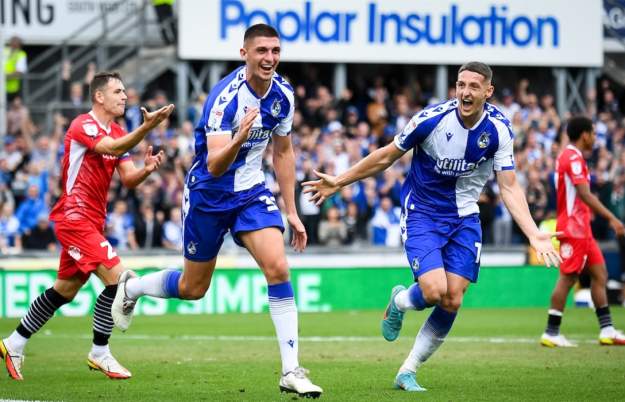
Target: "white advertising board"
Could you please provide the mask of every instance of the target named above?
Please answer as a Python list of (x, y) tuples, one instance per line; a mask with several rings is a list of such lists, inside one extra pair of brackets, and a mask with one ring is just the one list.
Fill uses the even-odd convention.
[(601, 0), (376, 0), (179, 0), (179, 54), (183, 59), (238, 60), (244, 30), (254, 23), (267, 23), (277, 28), (282, 37), (283, 57), (289, 61), (430, 64), (458, 64), (475, 59), (495, 65), (562, 66), (601, 66), (603, 62), (603, 29), (602, 24), (603, 4)]

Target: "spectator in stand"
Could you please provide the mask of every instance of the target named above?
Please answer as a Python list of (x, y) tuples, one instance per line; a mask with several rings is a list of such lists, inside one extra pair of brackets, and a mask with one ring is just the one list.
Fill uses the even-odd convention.
[(540, 180), (540, 176), (539, 172), (536, 168), (530, 167), (528, 175), (528, 184), (526, 190), (527, 201), (530, 212), (533, 219), (538, 225), (546, 217), (547, 198), (547, 191), (544, 183)]
[(400, 226), (400, 207), (394, 207), (390, 198), (385, 197), (382, 198), (379, 206), (376, 210), (371, 222), (372, 230), (372, 245), (383, 246), (398, 247), (401, 245)]
[(141, 110), (140, 99), (138, 92), (135, 88), (131, 87), (127, 89), (127, 100), (124, 118), (127, 131), (130, 132), (134, 130), (142, 124), (143, 118)]
[(128, 211), (128, 205), (126, 201), (122, 199), (117, 199), (114, 203), (113, 211), (107, 216), (107, 228), (109, 228), (109, 235), (116, 244), (116, 248), (119, 250), (125, 250), (129, 249), (136, 250), (138, 247), (135, 235), (134, 220), (132, 215)]
[(53, 230), (50, 225), (48, 214), (40, 214), (37, 218), (37, 225), (31, 229), (29, 233), (25, 234), (23, 238), (23, 248), (26, 250), (46, 250), (52, 252), (56, 251), (56, 237)]
[(501, 95), (501, 102), (498, 106), (502, 113), (508, 120), (512, 122), (514, 115), (518, 112), (520, 112), (521, 108), (519, 104), (515, 100), (512, 91), (507, 88), (503, 88)]
[(311, 246), (319, 243), (318, 231), (321, 218), (320, 215), (320, 208), (313, 202), (309, 202), (309, 196), (305, 194), (301, 191), (301, 182), (312, 180), (316, 177), (313, 172), (313, 167), (311, 159), (307, 159), (302, 162), (302, 173), (298, 180), (298, 185), (296, 186), (296, 190), (298, 202), (298, 211), (304, 226), (308, 235), (308, 241)]
[(319, 228), (319, 240), (321, 244), (332, 247), (338, 247), (343, 244), (344, 244), (348, 237), (347, 226), (341, 219), (339, 210), (335, 207), (330, 207), (326, 213), (326, 218), (321, 220)]
[(503, 201), (499, 192), (499, 188), (496, 182), (493, 185), (493, 190), (496, 197), (495, 202), (495, 214), (493, 226), (494, 238), (494, 242), (495, 246), (508, 246), (512, 244), (512, 234), (513, 222), (510, 213), (503, 203)]
[(478, 203), (481, 227), (482, 231), (482, 244), (493, 244), (493, 224), (495, 219), (496, 197), (493, 187), (495, 180), (488, 180), (478, 198)]
[(167, 45), (177, 45), (177, 24), (174, 15), (174, 11), (173, 7), (176, 0), (152, 0), (152, 3), (155, 10), (160, 27), (161, 35), (163, 42)]
[(141, 204), (139, 209), (139, 213), (135, 218), (135, 237), (139, 248), (144, 249), (162, 248), (163, 230), (164, 214), (160, 211), (156, 213), (153, 207), (149, 202)]
[(175, 207), (170, 210), (170, 219), (165, 222), (163, 226), (163, 246), (168, 249), (178, 251), (182, 250), (182, 222), (181, 211), (179, 207)]
[(28, 187), (27, 194), (27, 198), (17, 207), (16, 216), (20, 223), (20, 233), (23, 234), (29, 233), (32, 228), (34, 228), (37, 223), (37, 217), (42, 213), (48, 213), (49, 211), (41, 196), (39, 186), (32, 184)]
[(4, 46), (4, 53), (3, 57), (4, 63), (5, 88), (7, 100), (10, 103), (21, 94), (23, 76), (27, 71), (27, 54), (22, 48), (22, 42), (20, 38), (16, 36), (14, 36), (9, 39), (8, 46)]
[(15, 137), (23, 135), (31, 135), (37, 130), (30, 116), (30, 112), (27, 107), (23, 103), (21, 97), (15, 97), (9, 104), (6, 116), (7, 122), (7, 133), (10, 135)]
[(387, 169), (382, 173), (382, 177), (377, 186), (377, 191), (380, 197), (389, 197), (395, 207), (401, 207), (401, 192), (403, 180), (403, 174), (401, 170), (395, 167)]
[(8, 176), (11, 180), (24, 159), (24, 154), (18, 149), (16, 144), (15, 137), (9, 136), (4, 137), (4, 148), (0, 155), (0, 160), (4, 161), (2, 168), (4, 174)]
[(80, 114), (88, 112), (90, 109), (90, 104), (88, 98), (84, 95), (89, 93), (89, 85), (96, 73), (96, 65), (92, 62), (87, 65), (87, 71), (83, 81), (71, 81), (71, 74), (72, 66), (70, 61), (67, 60), (63, 62), (61, 75), (62, 81), (62, 101), (72, 104), (62, 108), (62, 114), (69, 122)]
[(367, 105), (367, 117), (371, 127), (371, 131), (373, 135), (379, 138), (383, 136), (385, 127), (389, 120), (389, 113), (386, 105), (387, 93), (386, 89), (382, 87), (378, 87), (373, 90), (372, 102)]
[(350, 202), (347, 207), (347, 211), (343, 219), (347, 230), (347, 236), (344, 242), (344, 244), (348, 245), (353, 243), (360, 239), (366, 239), (366, 227), (364, 228), (365, 232), (364, 236), (362, 236), (359, 230), (359, 213), (357, 204), (354, 202)]
[(20, 233), (20, 224), (19, 219), (15, 216), (12, 204), (6, 201), (2, 206), (0, 212), (0, 254), (6, 255), (11, 254), (15, 254), (21, 251), (22, 245)]

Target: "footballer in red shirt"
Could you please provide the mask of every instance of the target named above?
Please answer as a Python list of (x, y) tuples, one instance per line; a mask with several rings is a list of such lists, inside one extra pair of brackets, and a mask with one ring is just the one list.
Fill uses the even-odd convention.
[(91, 369), (100, 371), (110, 378), (126, 379), (131, 377), (131, 373), (117, 362), (111, 353), (108, 344), (112, 329), (111, 305), (117, 289), (118, 278), (124, 269), (115, 251), (103, 235), (106, 215), (107, 195), (113, 173), (116, 169), (124, 186), (131, 188), (136, 187), (161, 165), (164, 157), (163, 151), (153, 156), (152, 147), (148, 147), (142, 168), (137, 168), (128, 156), (128, 151), (141, 142), (148, 133), (170, 115), (175, 106), (169, 105), (151, 113), (142, 108), (144, 123), (128, 135), (114, 120), (123, 115), (127, 99), (126, 90), (118, 73), (103, 72), (95, 75), (89, 86), (93, 108), (89, 113), (81, 115), (72, 121), (64, 140), (65, 150), (62, 167), (62, 195), (52, 210), (50, 219), (55, 222), (55, 232), (62, 247), (58, 274), (54, 285), (35, 299), (13, 334), (0, 341), (0, 352), (10, 377), (16, 380), (22, 380), (22, 365), (25, 346), (29, 338), (47, 322), (61, 306), (71, 301), (93, 272), (105, 285), (94, 306), (93, 343), (87, 362)]
[(600, 328), (599, 341), (600, 345), (625, 345), (625, 336), (613, 326), (606, 293), (607, 273), (605, 261), (601, 251), (593, 236), (590, 224), (591, 211), (607, 219), (618, 237), (623, 236), (625, 232), (624, 224), (608, 210), (590, 190), (590, 177), (583, 153), (592, 151), (596, 136), (592, 121), (585, 117), (572, 117), (566, 127), (570, 143), (557, 159), (555, 178), (557, 193), (557, 230), (560, 234), (560, 254), (562, 261), (560, 268), (560, 275), (552, 294), (547, 326), (541, 338), (541, 344), (550, 347), (567, 347), (576, 346), (560, 334), (560, 327), (567, 296), (570, 290), (577, 281), (579, 274), (586, 270), (591, 278), (591, 294)]

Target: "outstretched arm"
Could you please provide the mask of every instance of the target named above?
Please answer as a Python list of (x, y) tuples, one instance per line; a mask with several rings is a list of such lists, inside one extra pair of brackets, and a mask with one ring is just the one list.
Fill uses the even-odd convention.
[(517, 182), (514, 170), (503, 170), (496, 173), (497, 181), (500, 188), (502, 200), (515, 221), (529, 240), (531, 245), (536, 251), (538, 257), (544, 261), (547, 266), (558, 266), (561, 261), (559, 254), (554, 249), (551, 241), (551, 237), (556, 234), (542, 232), (539, 230), (531, 216), (527, 202), (523, 190)]
[(291, 244), (295, 251), (303, 251), (307, 243), (307, 236), (305, 228), (297, 214), (295, 203), (294, 189), (295, 185), (295, 159), (290, 135), (285, 136), (273, 135), (273, 161), (276, 177), (279, 185), (282, 198), (285, 204), (288, 224), (292, 227), (294, 235)]
[(141, 108), (144, 120), (142, 124), (136, 129), (130, 133), (122, 137), (116, 139), (106, 136), (96, 144), (94, 149), (96, 153), (118, 156), (120, 156), (132, 149), (155, 127), (168, 117), (174, 109), (174, 105), (170, 104), (159, 109), (153, 112), (147, 112), (146, 108)]
[(394, 142), (373, 152), (359, 162), (337, 177), (332, 176), (315, 171), (320, 180), (305, 182), (301, 184), (305, 187), (304, 193), (312, 193), (311, 201), (315, 201), (318, 206), (326, 199), (343, 187), (362, 179), (374, 175), (390, 166), (406, 152), (397, 147)]

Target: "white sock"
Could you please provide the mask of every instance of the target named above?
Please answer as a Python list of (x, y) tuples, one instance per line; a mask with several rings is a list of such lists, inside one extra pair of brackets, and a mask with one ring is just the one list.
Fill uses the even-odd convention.
[(108, 353), (110, 353), (109, 345), (98, 345), (92, 344), (91, 353), (91, 355), (95, 357), (99, 357), (104, 355)]
[(439, 347), (444, 342), (444, 338), (440, 338), (431, 331), (429, 327), (426, 327), (427, 321), (421, 328), (417, 335), (412, 349), (399, 370), (399, 373), (406, 372), (416, 372), (417, 368), (421, 366)]
[(282, 363), (282, 373), (285, 374), (293, 370), (299, 366), (298, 359), (298, 318), (297, 309), (293, 298), (269, 298), (269, 309), (272, 320), (274, 324), (279, 345)]
[(5, 344), (15, 353), (22, 355), (27, 342), (28, 342), (28, 338), (24, 337), (16, 331), (13, 332), (9, 337), (4, 340)]
[(137, 277), (128, 279), (126, 283), (126, 295), (130, 298), (135, 300), (142, 296), (147, 295), (161, 298), (165, 298), (169, 297), (165, 290), (165, 282), (170, 270), (162, 270)]
[(395, 296), (394, 300), (396, 305), (399, 309), (400, 311), (404, 312), (408, 310), (415, 310), (416, 308), (412, 303), (410, 299), (409, 289), (406, 289), (401, 291)]

